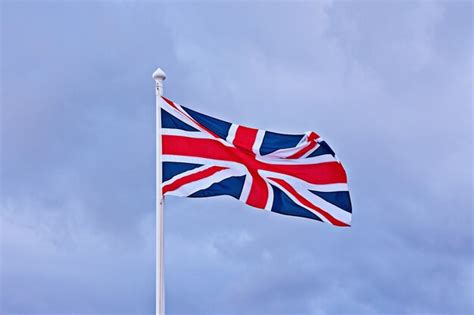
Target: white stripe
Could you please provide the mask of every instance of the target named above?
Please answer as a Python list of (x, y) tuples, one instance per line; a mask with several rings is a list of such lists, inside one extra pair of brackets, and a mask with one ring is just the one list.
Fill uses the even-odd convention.
[(191, 175), (191, 174), (206, 170), (207, 169), (212, 167), (214, 166), (204, 165), (203, 166), (197, 167), (193, 169), (180, 173), (174, 176), (168, 180), (164, 182), (163, 182), (162, 186), (166, 186), (171, 184), (177, 180), (178, 180), (184, 177)]
[(178, 129), (167, 128), (163, 128), (162, 131), (162, 135), (181, 136), (191, 138), (208, 139), (215, 140), (215, 137), (207, 133), (202, 132), (198, 131), (189, 131)]
[(268, 159), (283, 159), (288, 157), (294, 154), (300, 150), (302, 148), (298, 146), (297, 147), (289, 148), (285, 148), (277, 150), (263, 156), (264, 157)]
[(304, 165), (317, 164), (329, 162), (338, 162), (331, 154), (322, 155), (308, 158), (290, 159), (280, 158), (276, 158), (272, 156), (267, 155), (263, 156), (257, 156), (256, 158), (257, 160), (268, 164), (283, 165)]
[(271, 211), (273, 205), (274, 195), (273, 190), (268, 180), (265, 180), (265, 181), (267, 185), (268, 193), (268, 197), (267, 202), (264, 209), (270, 211)]
[(247, 202), (247, 200), (249, 196), (253, 180), (252, 176), (248, 173), (246, 175), (244, 184), (242, 190), (241, 195), (239, 199), (240, 201)]
[(348, 191), (348, 186), (346, 183), (326, 184), (319, 185), (317, 184), (313, 184), (307, 183), (307, 186), (309, 190), (317, 191), (322, 192), (331, 192), (344, 191)]
[(314, 152), (320, 147), (320, 144), (318, 143), (316, 143), (315, 147), (304, 154), (298, 159), (302, 159), (305, 158), (305, 159)]
[(265, 135), (265, 131), (260, 129), (257, 131), (256, 138), (252, 147), (252, 150), (257, 156), (260, 155), (260, 148), (262, 144)]
[(173, 191), (166, 193), (175, 196), (186, 197), (198, 191), (209, 188), (212, 184), (220, 182), (225, 179), (229, 177), (239, 175), (233, 170), (229, 169), (225, 169), (217, 172), (212, 175), (196, 181), (193, 181), (184, 185)]
[(226, 140), (229, 144), (233, 144), (238, 126), (237, 124), (232, 124), (230, 128), (229, 127), (228, 136), (227, 135)]

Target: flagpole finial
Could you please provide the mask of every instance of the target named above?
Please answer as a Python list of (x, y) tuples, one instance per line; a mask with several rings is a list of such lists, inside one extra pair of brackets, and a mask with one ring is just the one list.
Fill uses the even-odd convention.
[(157, 68), (159, 69), (155, 70), (152, 76), (156, 83), (156, 91), (157, 95), (163, 95), (163, 82), (166, 78), (166, 75), (164, 71), (160, 68)]
[(162, 80), (166, 79), (166, 75), (164, 71), (160, 68), (157, 68), (153, 74), (153, 79), (154, 77), (155, 81), (164, 81)]

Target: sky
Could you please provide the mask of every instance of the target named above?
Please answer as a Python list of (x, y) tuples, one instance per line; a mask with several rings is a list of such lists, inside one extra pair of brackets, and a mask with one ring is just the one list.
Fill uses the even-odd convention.
[(1, 91), (0, 314), (153, 314), (155, 293), (155, 157), (154, 84), (151, 75), (158, 65), (166, 71), (165, 95), (174, 101), (204, 113), (237, 123), (280, 132), (300, 133), (313, 129), (331, 145), (346, 168), (353, 206), (352, 228), (337, 228), (316, 221), (257, 210), (228, 197), (193, 199), (167, 197), (165, 207), (165, 278), (167, 314), (470, 314), (474, 313), (473, 182), (473, 3), (466, 1), (270, 2), (216, 2), (1, 1)]

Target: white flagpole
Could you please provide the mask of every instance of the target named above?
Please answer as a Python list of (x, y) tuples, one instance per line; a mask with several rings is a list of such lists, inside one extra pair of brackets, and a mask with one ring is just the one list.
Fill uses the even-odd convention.
[(153, 78), (156, 83), (156, 152), (156, 273), (156, 305), (156, 315), (163, 315), (165, 310), (164, 291), (164, 257), (163, 253), (164, 249), (164, 217), (163, 213), (164, 199), (162, 193), (162, 152), (161, 129), (161, 97), (163, 94), (163, 82), (167, 76), (162, 69), (158, 68), (153, 74)]

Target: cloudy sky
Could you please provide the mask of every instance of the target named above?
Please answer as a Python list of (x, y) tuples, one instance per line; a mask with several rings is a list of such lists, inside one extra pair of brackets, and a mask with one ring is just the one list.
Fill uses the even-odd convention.
[(168, 314), (467, 314), (473, 312), (474, 285), (472, 148), (473, 123), (473, 4), (467, 1), (437, 2), (260, 2), (196, 3), (11, 1), (1, 2), (1, 105), (0, 314), (153, 314), (155, 286), (154, 220), (155, 129), (153, 72), (158, 65), (166, 71), (165, 94), (176, 102), (229, 121), (281, 132), (317, 131), (330, 143), (347, 170), (353, 203), (353, 226), (345, 230), (310, 220), (279, 215), (253, 209), (231, 198), (191, 199), (167, 198), (165, 212), (166, 307)]

